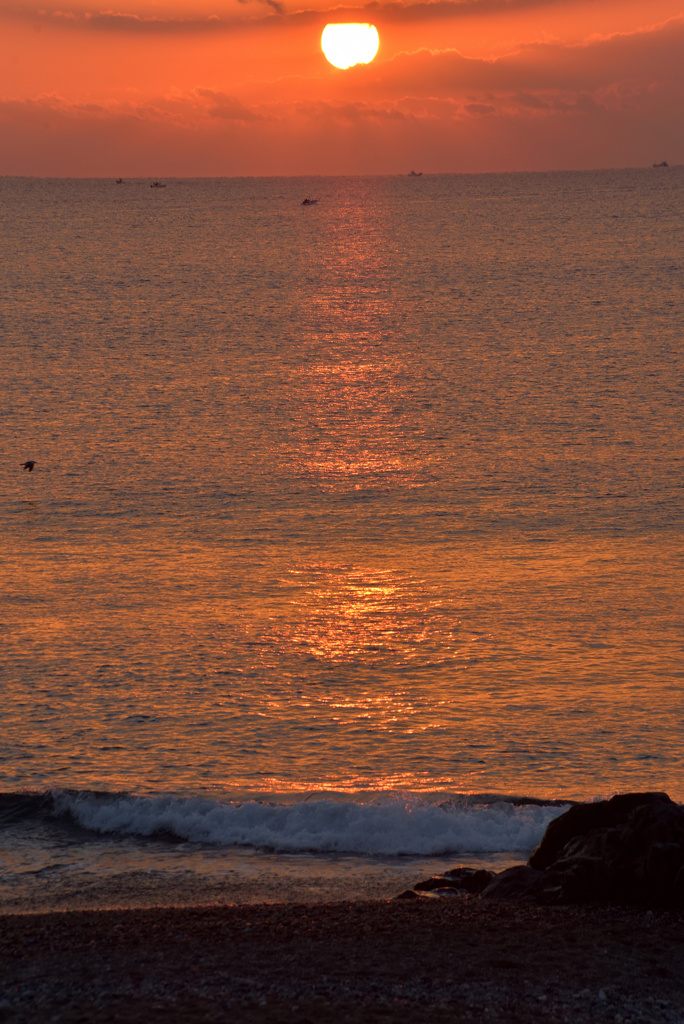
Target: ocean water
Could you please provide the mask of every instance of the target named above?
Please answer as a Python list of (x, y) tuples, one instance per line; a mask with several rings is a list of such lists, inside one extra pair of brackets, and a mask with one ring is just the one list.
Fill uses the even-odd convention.
[(388, 894), (442, 865), (523, 861), (565, 802), (657, 788), (684, 801), (682, 611), (684, 168), (569, 173), (361, 178), (169, 180), (158, 190), (149, 181), (0, 179), (0, 630), (0, 783), (4, 857), (0, 873), (0, 908), (189, 900), (306, 899)]

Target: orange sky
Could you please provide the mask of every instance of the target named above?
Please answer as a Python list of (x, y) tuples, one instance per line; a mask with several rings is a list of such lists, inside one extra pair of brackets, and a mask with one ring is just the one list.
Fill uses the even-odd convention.
[[(322, 0), (300, 3), (289, 0), (187, 0), (124, 0), (99, 9), (68, 0), (53, 7), (28, 0), (0, 0), (0, 174), (75, 176), (169, 176), (379, 173), (487, 171), (639, 166), (658, 161), (684, 163), (684, 0), (436, 0), (432, 2), (373, 2), (355, 7), (331, 7)], [(320, 34), (327, 21), (369, 21), (380, 30), (380, 50), (374, 63), (341, 72), (328, 64), (320, 51)]]

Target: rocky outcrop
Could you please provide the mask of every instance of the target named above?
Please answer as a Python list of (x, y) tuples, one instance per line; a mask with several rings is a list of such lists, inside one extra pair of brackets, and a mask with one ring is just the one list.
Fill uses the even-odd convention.
[(684, 908), (684, 806), (674, 803), (665, 793), (632, 793), (615, 796), (610, 800), (587, 804), (577, 804), (549, 824), (542, 840), (526, 865), (519, 865), (496, 874), (460, 868), (415, 886), (416, 893), (427, 892), (433, 894), (449, 888), (458, 892), (479, 894), (483, 899), (522, 899), (544, 904), (556, 904), (600, 902)]
[(629, 793), (617, 795), (607, 801), (576, 804), (560, 816), (549, 823), (540, 844), (532, 854), (528, 862), (531, 867), (544, 871), (557, 861), (568, 844), (595, 831), (619, 828), (626, 825), (633, 811), (643, 807), (672, 809), (679, 807), (664, 793)]
[(418, 884), (414, 887), (416, 891), (431, 891), (442, 888), (448, 888), (472, 894), (479, 894), (488, 886), (494, 877), (494, 873), (486, 870), (463, 867), (447, 870), (443, 875), (434, 877)]
[(495, 877), (495, 873), (482, 869), (477, 869), (465, 867), (458, 867), (447, 871), (441, 875), (432, 877), (416, 884), (413, 889), (403, 891), (394, 899), (405, 899), (416, 898), (420, 896), (441, 896), (448, 895), (479, 894), (485, 890)]

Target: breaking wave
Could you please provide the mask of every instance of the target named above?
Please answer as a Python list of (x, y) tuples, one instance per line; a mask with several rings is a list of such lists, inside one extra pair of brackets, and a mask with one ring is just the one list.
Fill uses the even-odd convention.
[(241, 847), (287, 853), (342, 853), (369, 856), (433, 856), (468, 853), (529, 852), (538, 844), (549, 821), (558, 816), (568, 805), (500, 798), (456, 798), (436, 803), (411, 794), (384, 794), (361, 801), (311, 798), (295, 803), (221, 800), (195, 797), (110, 794), (87, 791), (54, 791), (42, 796), (16, 795), (14, 805), (7, 794), (0, 804), (3, 818), (38, 812), (44, 817), (69, 819), (84, 829), (101, 834), (163, 838), (229, 847)]

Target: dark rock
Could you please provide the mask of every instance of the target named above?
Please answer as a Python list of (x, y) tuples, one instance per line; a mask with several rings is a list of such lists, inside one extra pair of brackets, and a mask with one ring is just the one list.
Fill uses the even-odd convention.
[(424, 892), (439, 889), (446, 889), (463, 890), (464, 888), (458, 881), (452, 880), (439, 876), (435, 876), (418, 883), (414, 886), (414, 890), (418, 892)]
[[(446, 893), (480, 894), (485, 899), (528, 900), (543, 904), (589, 903), (596, 902), (684, 908), (684, 806), (674, 803), (665, 793), (633, 793), (616, 796), (607, 801), (575, 805), (548, 825), (542, 841), (526, 865), (518, 865), (497, 874), (464, 867), (457, 868), (418, 884), (412, 894), (428, 896)], [(410, 890), (402, 898), (411, 896)]]
[(528, 864), (537, 869), (544, 870), (554, 862), (567, 844), (576, 837), (585, 835), (594, 829), (615, 827), (626, 822), (631, 813), (637, 808), (663, 804), (673, 807), (677, 807), (665, 793), (628, 793), (614, 796), (611, 800), (575, 805), (548, 825), (541, 842), (529, 859)]
[(471, 894), (479, 894), (486, 888), (495, 876), (493, 872), (483, 869), (476, 869), (465, 867), (459, 867), (445, 871), (443, 877), (455, 883), (457, 887)]
[(423, 892), (420, 894), (424, 897), (428, 896), (431, 897), (457, 897), (465, 895), (465, 890), (452, 886), (445, 886), (436, 888), (428, 892)]
[(416, 884), (413, 890), (408, 890), (396, 898), (408, 898), (409, 893), (425, 895), (434, 893), (439, 895), (468, 894), (479, 894), (486, 888), (495, 876), (493, 872), (482, 869), (469, 868), (463, 866), (445, 871), (442, 875), (431, 877)]
[(529, 867), (543, 872), (544, 880), (526, 894), (534, 896), (538, 901), (566, 903), (603, 902), (684, 907), (684, 808), (662, 793), (636, 793), (618, 796), (608, 801), (576, 806), (549, 824), (540, 845), (528, 861)]
[(676, 878), (684, 863), (684, 849), (680, 843), (670, 842), (655, 842), (648, 848), (645, 859), (645, 881), (655, 897), (659, 895), (665, 896), (673, 886)]
[(416, 899), (420, 898), (419, 893), (411, 889), (407, 889), (398, 894), (391, 899), (395, 900)]
[(496, 874), (481, 894), (483, 899), (518, 899), (537, 895), (540, 886), (544, 878), (544, 872), (535, 869), (527, 865), (517, 865)]
[(673, 905), (680, 907), (684, 907), (684, 865), (678, 871), (673, 882), (671, 892)]

